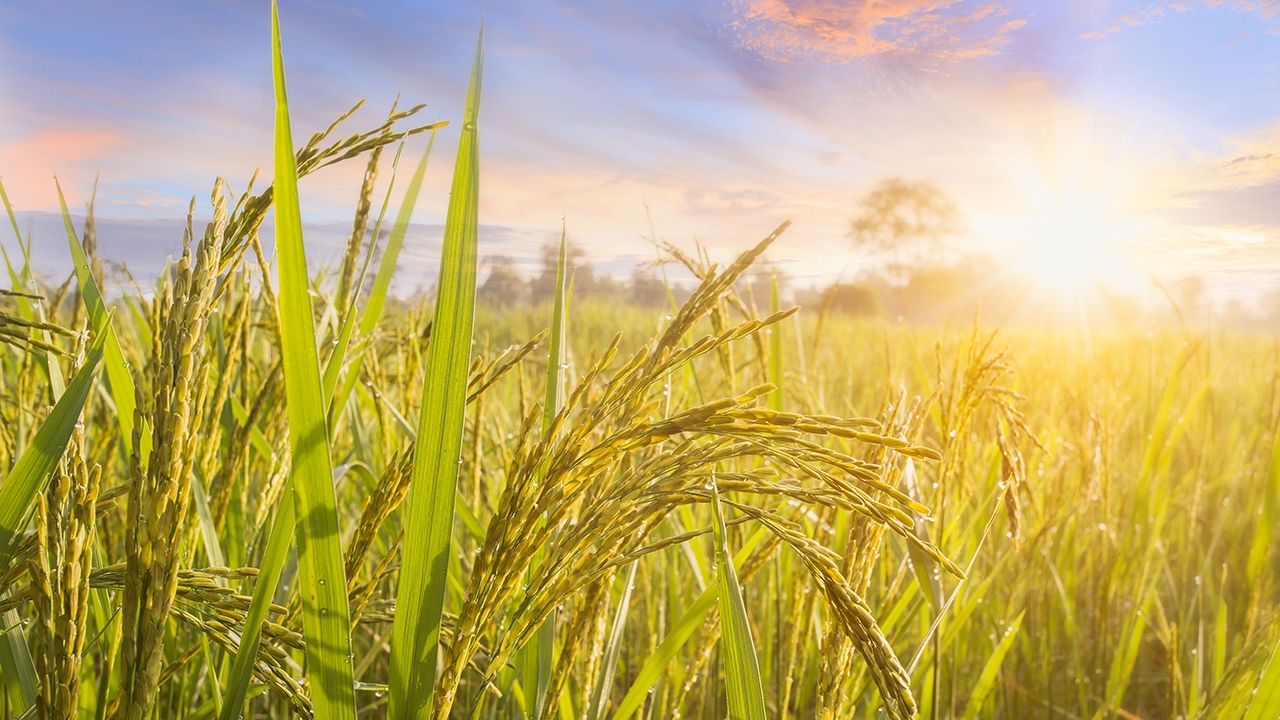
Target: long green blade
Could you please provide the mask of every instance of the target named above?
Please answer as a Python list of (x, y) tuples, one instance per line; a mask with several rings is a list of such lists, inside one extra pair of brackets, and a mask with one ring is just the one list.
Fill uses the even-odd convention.
[[(326, 401), (331, 402), (337, 383), (356, 325), (359, 288), (363, 286), (370, 261), (375, 251), (380, 230), (391, 195), (403, 146), (403, 142), (394, 156), (390, 178), (378, 218), (374, 226), (371, 240), (355, 284), (348, 307), (345, 312), (337, 343), (324, 370), (323, 381)], [(411, 187), (410, 192), (416, 197), (418, 187)], [(428, 147), (428, 155), (434, 139), (434, 130)]]
[(365, 336), (373, 330), (381, 316), (390, 283), (396, 269), (397, 259), (409, 226), (434, 142), (434, 130), (423, 155), (408, 186), (380, 262), (368, 302), (361, 318), (360, 333)]
[(332, 718), (356, 718), (349, 630), (349, 610), (324, 405), (297, 190), (297, 166), (292, 142), (279, 30), (278, 10), (272, 2), (272, 37), (276, 108), (274, 165), (279, 327), (292, 460), (291, 473), (297, 517), (296, 535), (299, 577), (306, 644), (307, 673), (316, 720)]
[(6, 695), (13, 710), (21, 716), (36, 704), (39, 680), (30, 651), (22, 631), (23, 626), (17, 611), (9, 610), (0, 617), (0, 622), (7, 628), (0, 637), (0, 670), (3, 674)]
[[(701, 626), (706, 616), (718, 603), (718, 587), (708, 587), (695, 600), (676, 623), (653, 654), (647, 659), (627, 693), (612, 716), (612, 720), (626, 720), (641, 707), (646, 697), (665, 669), (676, 657), (683, 646)], [(739, 549), (734, 558), (735, 566), (742, 566), (769, 532), (765, 527), (759, 527)]]
[(567, 276), (567, 236), (563, 227), (557, 267), (556, 290), (554, 303), (548, 363), (547, 380), (543, 411), (543, 431), (547, 432), (556, 416), (563, 407), (565, 394), (565, 371), (567, 367)]
[(0, 575), (7, 571), (36, 495), (63, 455), (90, 391), (103, 357), (104, 335), (99, 335), (84, 364), (74, 378), (0, 487)]
[(597, 720), (603, 716), (616, 671), (618, 657), (620, 653), (622, 638), (631, 599), (637, 567), (637, 563), (633, 561), (627, 575), (623, 592), (615, 612), (613, 624), (605, 647), (603, 660), (588, 709), (587, 720)]
[(1251, 701), (1246, 714), (1244, 720), (1263, 720), (1280, 717), (1280, 643), (1271, 654), (1258, 684), (1254, 689)]
[[(549, 432), (554, 419), (559, 413), (564, 403), (567, 362), (567, 235), (563, 227), (559, 252), (543, 412), (543, 433)], [(538, 631), (520, 653), (522, 687), (532, 689), (533, 700), (526, 716), (536, 718), (542, 717), (554, 664), (554, 636), (556, 617), (554, 612), (542, 623)], [(530, 575), (536, 567), (536, 564), (530, 567)], [(535, 563), (540, 562), (540, 553)]]
[[(90, 269), (88, 259), (74, 229), (60, 185), (55, 181), (61, 210), (78, 285), (95, 334), (105, 336), (104, 356), (106, 376), (116, 408), (117, 418), (121, 433), (122, 446), (131, 449), (135, 416), (136, 398), (135, 387), (100, 289)], [(139, 440), (141, 467), (147, 468), (152, 442), (151, 433), (144, 427), (140, 433)]]
[(1280, 499), (1280, 428), (1276, 429), (1264, 489), (1262, 512), (1259, 517), (1246, 567), (1247, 576), (1251, 584), (1258, 582), (1260, 573), (1270, 552)]
[[(367, 339), (379, 322), (397, 262), (416, 202), (434, 142), (435, 134), (433, 129), (426, 149), (411, 180), (381, 258), (368, 301), (360, 318), (358, 335)], [(361, 352), (355, 356), (336, 395), (332, 407), (340, 411), (345, 407), (358, 379), (364, 358)], [(326, 398), (331, 394), (328, 372), (326, 372)], [(380, 213), (377, 227), (381, 226), (382, 217)], [(376, 227), (373, 242), (377, 241)], [(387, 205), (384, 200), (383, 212)], [(335, 369), (334, 380), (338, 376)]]
[(727, 532), (717, 487), (712, 486), (712, 505), (714, 514), (715, 546), (721, 629), (721, 648), (725, 672), (730, 720), (765, 720), (763, 688), (757, 657), (736, 572), (728, 551)]
[(1003, 636), (985, 665), (970, 695), (962, 720), (972, 720), (977, 717), (986, 701), (995, 689), (1000, 669), (1007, 654), (1012, 647), (1018, 633), (1025, 609), (1010, 623)]
[(448, 562), (462, 440), (476, 288), (479, 177), (477, 124), (480, 98), (483, 42), (482, 28), (473, 65), (446, 220), (431, 342), (427, 352), (422, 403), (405, 523), (405, 538), (392, 637), (388, 716), (393, 720), (428, 718), (432, 709), (441, 619), (448, 578)]
[[(296, 520), (294, 503), (284, 501), (280, 505), (272, 526), (249, 608), (245, 620), (244, 631), (233, 660), (219, 720), (238, 720), (242, 715), (250, 684), (253, 666), (257, 657), (261, 626), (265, 620), (282, 570), (287, 559), (291, 539)], [(288, 498), (293, 494), (292, 481), (288, 481), (281, 497)]]

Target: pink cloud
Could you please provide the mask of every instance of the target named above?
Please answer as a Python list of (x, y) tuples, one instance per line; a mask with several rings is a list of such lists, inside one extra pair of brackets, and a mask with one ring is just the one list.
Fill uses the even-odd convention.
[(994, 2), (978, 4), (955, 0), (732, 0), (741, 18), (735, 24), (741, 46), (770, 59), (788, 61), (847, 62), (856, 58), (884, 54), (917, 54), (937, 59), (956, 60), (996, 54), (1009, 40), (1009, 34), (1027, 24), (1024, 19), (1009, 19), (1009, 8)]
[(130, 140), (118, 132), (64, 126), (39, 130), (19, 139), (0, 146), (0, 177), (6, 178), (5, 188), (15, 207), (26, 209), (41, 209), (56, 208), (58, 204), (55, 187), (52, 179), (55, 173), (61, 173), (65, 192), (68, 188), (68, 178), (76, 185), (90, 184), (99, 164), (109, 157), (128, 147)]

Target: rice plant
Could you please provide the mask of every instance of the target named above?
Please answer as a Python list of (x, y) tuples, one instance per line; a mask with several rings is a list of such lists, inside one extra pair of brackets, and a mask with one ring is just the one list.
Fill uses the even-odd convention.
[[(90, 201), (82, 229), (62, 203), (73, 274), (66, 279), (37, 277), (8, 196), (0, 189), (14, 237), (3, 240), (9, 288), (0, 292), (0, 599), (3, 717), (74, 718), (633, 718), (1120, 717), (1273, 718), (1280, 716), (1275, 529), (1280, 492), (1279, 355), (1273, 338), (1169, 332), (1098, 337), (1086, 353), (1068, 332), (886, 326), (785, 306), (772, 282), (768, 315), (741, 293), (745, 274), (789, 228), (786, 222), (718, 265), (702, 250), (660, 243), (661, 262), (681, 264), (698, 282), (688, 299), (667, 314), (573, 298), (563, 241), (553, 302), (510, 312), (476, 304), (483, 44), (476, 44), (434, 298), (405, 302), (387, 295), (440, 123), (413, 125), (418, 105), (337, 141), (330, 139), (358, 106), (298, 148), (292, 143), (281, 26), (272, 15), (276, 106), (274, 183), (260, 192), (214, 180), (207, 226), (187, 225), (182, 252), (148, 292), (107, 293)], [(312, 272), (298, 206), (298, 181), (330, 164), (360, 158), (365, 162), (350, 239), (333, 273)], [(432, 133), (383, 247), (379, 245), (402, 150)], [(275, 212), (275, 267), (258, 236), (267, 213)]]

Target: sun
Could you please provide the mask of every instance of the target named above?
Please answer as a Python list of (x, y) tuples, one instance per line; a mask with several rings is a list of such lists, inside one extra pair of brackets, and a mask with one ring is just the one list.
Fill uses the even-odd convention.
[(1114, 278), (1122, 263), (1116, 248), (1124, 235), (1126, 223), (1086, 205), (1069, 205), (1047, 208), (1025, 220), (1019, 234), (1014, 241), (1021, 251), (1021, 262), (1037, 284), (1061, 291), (1079, 292), (1096, 281)]

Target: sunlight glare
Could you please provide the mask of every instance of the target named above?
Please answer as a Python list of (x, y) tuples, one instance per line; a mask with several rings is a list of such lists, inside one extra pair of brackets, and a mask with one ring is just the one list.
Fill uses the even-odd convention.
[(1025, 250), (1024, 262), (1038, 283), (1060, 291), (1080, 291), (1085, 284), (1112, 274), (1116, 268), (1115, 244), (1120, 235), (1120, 225), (1085, 207), (1054, 208), (1028, 220), (1023, 241)]

